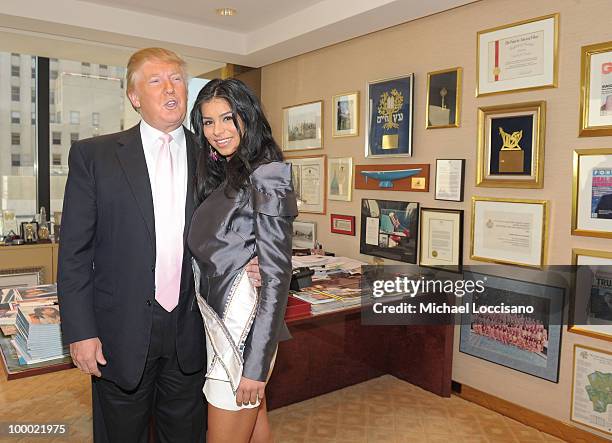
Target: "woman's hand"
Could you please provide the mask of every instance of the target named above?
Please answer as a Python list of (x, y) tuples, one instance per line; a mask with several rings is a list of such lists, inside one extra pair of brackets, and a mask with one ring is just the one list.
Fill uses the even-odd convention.
[(259, 401), (263, 400), (264, 394), (264, 390), (266, 383), (264, 382), (253, 380), (242, 376), (238, 387), (236, 397), (236, 402), (238, 406), (240, 406), (248, 404), (255, 405), (258, 399)]

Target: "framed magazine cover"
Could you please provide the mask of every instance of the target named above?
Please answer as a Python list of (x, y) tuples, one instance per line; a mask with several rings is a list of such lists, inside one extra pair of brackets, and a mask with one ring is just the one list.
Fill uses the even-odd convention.
[(581, 91), (579, 136), (607, 136), (612, 135), (612, 41), (609, 42), (586, 46), (581, 48)]

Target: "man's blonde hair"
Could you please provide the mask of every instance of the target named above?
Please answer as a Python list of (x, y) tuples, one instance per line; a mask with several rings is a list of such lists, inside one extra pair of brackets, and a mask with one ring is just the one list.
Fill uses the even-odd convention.
[(186, 73), (186, 62), (176, 53), (167, 49), (154, 47), (155, 48), (147, 48), (139, 50), (132, 55), (129, 60), (127, 66), (127, 75), (126, 73), (127, 87), (126, 92), (128, 93), (133, 90), (134, 87), (135, 75), (145, 62), (150, 61), (158, 61), (177, 64), (181, 68), (185, 83), (187, 82)]

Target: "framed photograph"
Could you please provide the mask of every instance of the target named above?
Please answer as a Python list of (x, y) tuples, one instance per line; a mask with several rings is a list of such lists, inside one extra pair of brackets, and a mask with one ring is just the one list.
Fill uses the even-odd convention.
[(570, 301), (568, 327), (569, 332), (576, 333), (612, 342), (612, 252), (582, 249), (572, 249), (572, 263), (576, 268), (572, 297)]
[[(0, 270), (0, 289), (34, 286), (42, 284), (43, 280), (44, 269), (40, 266), (35, 268), (6, 269)], [(4, 300), (0, 295), (0, 303), (5, 303), (14, 300)]]
[(355, 236), (355, 216), (343, 215), (335, 214), (331, 214), (331, 232), (334, 233)]
[(414, 74), (369, 82), (367, 86), (366, 115), (366, 148), (365, 153), (366, 157), (406, 157), (412, 155), (413, 107), (413, 92)]
[(435, 194), (434, 198), (438, 200), (462, 202), (464, 199), (465, 165), (465, 159), (436, 159)]
[(4, 210), (2, 213), (2, 232), (0, 232), (0, 235), (8, 235), (12, 230), (14, 234), (19, 234), (19, 230), (16, 216), (14, 211)]
[(586, 46), (581, 48), (581, 91), (579, 136), (612, 136), (612, 41), (609, 42)]
[(462, 267), (463, 233), (463, 210), (425, 208), (421, 208), (420, 219), (419, 265), (424, 266), (438, 268), (454, 272), (461, 272)]
[(282, 151), (288, 151), (319, 149), (323, 149), (323, 101), (312, 102), (283, 108)]
[(612, 352), (575, 344), (574, 349), (572, 388), (572, 395), (570, 417), (572, 421), (612, 436), (612, 418), (610, 412), (610, 395), (612, 379)]
[(298, 209), (300, 213), (316, 213), (325, 214), (326, 208), (326, 199), (325, 195), (326, 187), (326, 155), (319, 156), (310, 156), (286, 158), (285, 161), (291, 163), (293, 184), (297, 199)]
[(362, 199), (361, 210), (361, 226), (360, 253), (415, 264), (417, 263), (417, 251), (419, 204), (414, 202), (395, 201), (371, 199)]
[(427, 93), (426, 116), (426, 129), (460, 127), (461, 99), (462, 71), (461, 67), (454, 68), (427, 73)]
[(479, 108), (478, 115), (478, 155), (476, 176), (477, 186), (492, 187), (539, 188), (543, 187), (544, 168), (545, 119), (546, 107), (545, 101), (533, 102)]
[(332, 106), (333, 119), (332, 124), (332, 137), (344, 137), (357, 136), (359, 133), (359, 92), (344, 93), (346, 94), (336, 95), (333, 97)]
[(329, 200), (352, 201), (353, 173), (353, 164), (352, 157), (344, 157), (342, 158), (328, 158), (328, 171), (327, 184), (328, 182), (327, 196)]
[(499, 93), (553, 87), (557, 87), (558, 81), (558, 39), (559, 13), (545, 16), (484, 30), (477, 33), (477, 97)]
[(308, 222), (296, 220), (293, 222), (293, 226), (292, 249), (314, 249), (316, 241), (316, 222)]
[[(558, 383), (564, 299), (565, 292), (563, 288), (472, 272), (464, 272), (464, 280), (479, 281), (484, 282), (484, 292), (467, 292), (462, 301), (468, 312), (462, 314), (460, 342), (460, 351), (469, 355), (556, 383)], [(487, 312), (483, 307), (498, 307), (503, 306), (516, 312), (500, 314)]]
[(355, 189), (379, 190), (394, 191), (404, 191), (429, 192), (429, 164), (386, 164), (382, 165), (355, 165)]
[(25, 243), (36, 243), (38, 240), (38, 223), (34, 221), (27, 222), (21, 222), (20, 229), (20, 235), (24, 242)]
[(538, 268), (542, 268), (546, 260), (547, 239), (548, 233), (548, 202), (544, 200), (509, 199), (478, 197), (472, 197), (471, 237), (470, 258), (474, 260)]
[(578, 149), (574, 151), (573, 158), (572, 228), (571, 233), (575, 235), (612, 238), (612, 149)]

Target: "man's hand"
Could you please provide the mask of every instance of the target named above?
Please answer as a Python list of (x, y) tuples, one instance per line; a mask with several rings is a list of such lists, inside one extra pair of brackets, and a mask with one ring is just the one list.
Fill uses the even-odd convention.
[(249, 278), (254, 287), (257, 288), (261, 287), (261, 276), (259, 271), (258, 258), (256, 255), (246, 266), (246, 271)]
[(70, 352), (74, 363), (82, 372), (100, 377), (101, 373), (96, 364), (107, 365), (102, 350), (102, 345), (98, 337), (92, 338), (75, 342), (70, 344)]
[(236, 402), (238, 406), (240, 406), (248, 404), (255, 405), (258, 400), (261, 402), (264, 397), (264, 390), (266, 383), (250, 379), (242, 376), (238, 387), (236, 397)]

